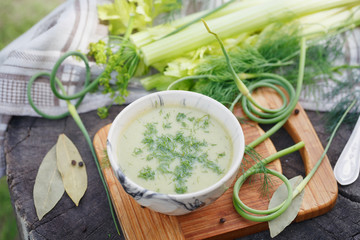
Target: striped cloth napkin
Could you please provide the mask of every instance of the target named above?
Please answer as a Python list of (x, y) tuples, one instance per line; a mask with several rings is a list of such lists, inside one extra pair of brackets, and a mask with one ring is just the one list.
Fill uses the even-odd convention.
[[(50, 72), (58, 58), (68, 51), (75, 50), (86, 52), (90, 42), (96, 42), (100, 39), (106, 38), (108, 34), (107, 26), (100, 24), (97, 15), (97, 5), (113, 2), (109, 0), (69, 0), (58, 7), (29, 30), (10, 44), (0, 52), (0, 177), (6, 174), (6, 168), (3, 145), (5, 132), (11, 116), (39, 116), (28, 103), (26, 91), (27, 84), (30, 78), (35, 74), (42, 71)], [(66, 101), (59, 101), (53, 94), (50, 88), (48, 79), (40, 77), (34, 84), (31, 93), (35, 104), (43, 111), (51, 115), (57, 115), (61, 112), (67, 111)], [(85, 72), (83, 64), (75, 59), (68, 58), (63, 63), (57, 74), (69, 94), (73, 94), (83, 87)], [(87, 94), (77, 112), (87, 112), (112, 103), (110, 98), (101, 94)], [(214, 7), (222, 3), (222, 0), (200, 0), (196, 1), (184, 1), (184, 7), (180, 14), (185, 14), (210, 7)], [(137, 82), (129, 83), (129, 95), (126, 100), (127, 104), (147, 93)], [(98, 75), (102, 70), (94, 63), (90, 62), (91, 71), (94, 76)]]
[[(97, 15), (97, 5), (108, 2), (108, 0), (68, 0), (35, 25), (28, 31), (14, 41), (0, 52), (0, 177), (6, 173), (6, 168), (3, 145), (5, 132), (11, 116), (38, 116), (28, 103), (26, 91), (27, 82), (35, 74), (42, 71), (50, 72), (58, 58), (68, 51), (73, 50), (79, 50), (86, 53), (89, 42), (95, 42), (107, 36), (107, 27), (99, 23)], [(66, 103), (57, 99), (51, 92), (48, 79), (40, 77), (33, 86), (32, 91), (33, 100), (44, 112), (55, 115), (67, 110)], [(57, 75), (70, 95), (82, 88), (85, 74), (84, 66), (81, 62), (68, 58), (63, 63)], [(307, 109), (318, 110), (328, 110), (340, 99), (342, 94), (349, 94), (345, 91), (337, 98), (332, 99), (324, 98), (325, 94), (333, 89), (333, 85), (320, 82), (318, 94), (309, 94), (309, 89), (304, 89), (301, 99), (302, 106)], [(344, 50), (347, 57), (344, 61), (354, 65), (360, 63), (360, 29), (356, 30), (347, 35), (347, 42)], [(80, 112), (86, 112), (111, 103), (110, 98), (101, 94), (87, 94), (78, 110)], [(187, 14), (191, 12), (220, 5), (224, 0), (202, 0), (200, 1), (183, 1), (185, 5), (181, 14)], [(135, 82), (129, 85), (130, 96), (125, 101), (130, 102), (146, 94), (142, 87)], [(101, 68), (90, 62), (93, 76), (99, 75)], [(352, 90), (359, 91), (360, 86), (357, 82)], [(344, 80), (348, 79), (345, 74)]]
[[(99, 23), (97, 15), (97, 4), (102, 4), (103, 0), (98, 1), (92, 0), (70, 0), (65, 2), (44, 18), (25, 33), (11, 43), (0, 52), (0, 177), (5, 174), (5, 162), (3, 145), (4, 135), (8, 123), (12, 115), (23, 116), (38, 116), (31, 107), (28, 102), (26, 92), (27, 83), (34, 74), (42, 71), (50, 72), (58, 58), (66, 52), (72, 50), (79, 50), (85, 53), (89, 43), (97, 41), (107, 35), (107, 27)], [(49, 80), (45, 78), (40, 78), (34, 83), (32, 93), (33, 99), (36, 105), (41, 107), (44, 112), (57, 115), (62, 111), (66, 111), (66, 102), (60, 101), (53, 95), (49, 86)], [(83, 79), (84, 69), (80, 62), (70, 58), (64, 62), (57, 76), (62, 80), (69, 93), (73, 92), (82, 87)], [(88, 111), (104, 105), (110, 101), (99, 94), (92, 97), (88, 97), (84, 99), (84, 103), (79, 109), (80, 112)], [(92, 67), (95, 72), (97, 67)]]
[[(306, 86), (302, 89), (301, 95), (299, 100), (303, 108), (308, 110), (323, 111), (330, 111), (337, 103), (351, 95), (355, 96), (360, 101), (360, 68), (358, 67), (357, 70), (355, 68), (343, 69), (340, 76), (337, 76), (340, 81), (347, 84), (339, 88), (338, 82), (332, 81), (322, 81), (316, 82), (315, 87), (314, 85)], [(340, 35), (341, 40), (344, 41), (343, 56), (337, 60), (335, 65), (340, 66), (346, 64), (352, 66), (360, 66), (360, 27), (346, 32)], [(360, 104), (358, 100), (357, 109), (360, 110)], [(338, 91), (338, 93), (334, 95), (333, 91)]]

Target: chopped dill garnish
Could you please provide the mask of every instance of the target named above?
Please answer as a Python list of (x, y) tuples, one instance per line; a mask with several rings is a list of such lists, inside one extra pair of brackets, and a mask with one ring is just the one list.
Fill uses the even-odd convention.
[(155, 171), (151, 169), (152, 168), (148, 166), (143, 168), (142, 168), (140, 172), (139, 173), (138, 177), (142, 178), (146, 180), (154, 180), (155, 178)]
[(206, 129), (209, 125), (209, 120), (210, 116), (208, 114), (206, 115), (205, 115), (202, 117), (196, 120), (195, 126), (197, 126), (199, 128)]
[(207, 153), (205, 153), (201, 155), (198, 161), (200, 162), (205, 169), (209, 169), (217, 173), (217, 174), (221, 174), (225, 171), (222, 169), (220, 169), (220, 168), (217, 164), (212, 161), (208, 159), (208, 157)]
[[(188, 191), (187, 183), (188, 179), (193, 173), (194, 164), (197, 163), (206, 171), (211, 171), (217, 174), (222, 174), (225, 170), (220, 168), (216, 162), (219, 156), (225, 156), (225, 152), (215, 155), (213, 162), (208, 155), (208, 151), (214, 144), (208, 142), (204, 139), (198, 139), (195, 131), (201, 129), (205, 134), (211, 124), (211, 119), (208, 114), (198, 117), (189, 116), (182, 112), (174, 113), (173, 117), (170, 116), (170, 112), (166, 112), (161, 109), (162, 121), (158, 123), (154, 122), (146, 123), (142, 141), (142, 145), (134, 148), (134, 155), (147, 152), (143, 159), (147, 161), (151, 161), (156, 160), (157, 164), (153, 171), (150, 167), (143, 168), (139, 173), (139, 177), (146, 179), (154, 179), (157, 174), (168, 174), (174, 183), (174, 191), (179, 194), (184, 193)], [(174, 132), (164, 130), (173, 127), (180, 130)], [(161, 127), (164, 129), (162, 132), (156, 127)], [(170, 119), (174, 119), (173, 123)], [(187, 129), (187, 133), (183, 132)]]
[(157, 133), (157, 130), (155, 125), (157, 124), (155, 123), (148, 123), (145, 125), (146, 129), (146, 130), (144, 134), (146, 136), (152, 135)]
[(163, 123), (162, 127), (165, 129), (170, 129), (171, 127), (171, 123), (167, 122), (169, 123)]
[(179, 122), (185, 119), (186, 117), (187, 116), (183, 113), (178, 113), (176, 117), (176, 121)]
[(135, 148), (133, 152), (134, 155), (138, 155), (142, 153), (143, 152), (141, 148)]
[(187, 119), (191, 122), (193, 122), (195, 119), (195, 117), (188, 117)]

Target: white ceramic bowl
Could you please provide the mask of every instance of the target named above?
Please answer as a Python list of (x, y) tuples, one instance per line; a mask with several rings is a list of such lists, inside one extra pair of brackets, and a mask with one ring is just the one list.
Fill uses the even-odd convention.
[[(137, 201), (141, 205), (158, 212), (170, 215), (183, 215), (205, 206), (211, 203), (221, 196), (231, 185), (238, 172), (244, 153), (245, 146), (244, 135), (241, 126), (236, 118), (225, 106), (213, 99), (201, 94), (187, 91), (178, 91), (172, 90), (153, 93), (145, 96), (137, 100), (130, 104), (120, 112), (113, 122), (108, 134), (107, 143), (107, 151), (111, 165), (116, 176), (122, 185), (125, 191)], [(231, 138), (233, 152), (231, 166), (222, 178), (214, 184), (202, 190), (196, 192), (181, 194), (163, 194), (148, 190), (136, 184), (123, 173), (117, 159), (114, 148), (117, 144), (120, 134), (129, 121), (133, 121), (140, 114), (147, 111), (152, 108), (157, 108), (161, 105), (164, 106), (168, 105), (172, 106), (177, 105), (186, 106), (202, 110), (222, 123)]]

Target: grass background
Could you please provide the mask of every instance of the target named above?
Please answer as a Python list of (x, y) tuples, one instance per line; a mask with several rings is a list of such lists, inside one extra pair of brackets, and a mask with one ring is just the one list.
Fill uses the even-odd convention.
[[(2, 49), (19, 36), (31, 27), (55, 8), (66, 0), (0, 0), (0, 50)], [(6, 177), (2, 177), (0, 180), (0, 240), (12, 240), (19, 239), (15, 217), (9, 193)]]

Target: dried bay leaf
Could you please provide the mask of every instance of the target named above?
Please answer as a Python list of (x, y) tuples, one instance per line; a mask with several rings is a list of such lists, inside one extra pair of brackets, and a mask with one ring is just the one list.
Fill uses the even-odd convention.
[[(270, 232), (270, 236), (273, 238), (283, 231), (296, 217), (300, 209), (303, 200), (304, 194), (304, 189), (293, 199), (289, 207), (278, 217), (268, 222)], [(278, 189), (274, 193), (269, 203), (268, 208), (269, 209), (273, 208), (277, 206), (283, 202), (287, 197), (287, 189), (284, 183), (278, 187)], [(302, 176), (297, 176), (289, 180), (291, 184), (293, 189), (300, 184), (303, 179)]]
[(44, 158), (39, 168), (35, 181), (33, 192), (34, 203), (37, 215), (40, 221), (44, 215), (50, 211), (57, 203), (61, 198), (64, 193), (64, 188), (61, 176), (57, 168), (56, 159), (56, 149), (55, 144)]
[(72, 142), (65, 134), (60, 134), (56, 146), (57, 166), (62, 178), (65, 190), (74, 203), (78, 206), (80, 201), (84, 194), (87, 188), (87, 176), (85, 163), (83, 162), (79, 152), (76, 147)]

